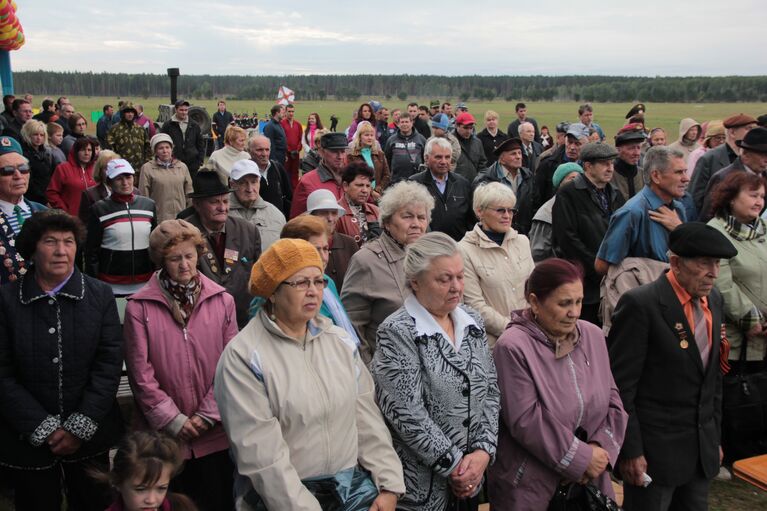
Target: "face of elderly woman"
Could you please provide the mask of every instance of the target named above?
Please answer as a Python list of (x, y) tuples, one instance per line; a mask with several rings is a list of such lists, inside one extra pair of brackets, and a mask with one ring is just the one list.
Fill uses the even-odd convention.
[(197, 273), (197, 265), (198, 255), (197, 248), (193, 241), (187, 240), (172, 246), (167, 252), (164, 258), (163, 267), (172, 281), (182, 284), (188, 284)]
[(580, 280), (561, 285), (557, 288), (542, 301), (538, 300), (535, 294), (531, 294), (529, 299), (532, 311), (541, 327), (550, 335), (555, 338), (560, 338), (572, 333), (576, 326), (576, 321), (580, 315), (583, 298), (583, 286)]
[(509, 203), (501, 203), (497, 204), (492, 204), (479, 212), (479, 219), (483, 227), (487, 230), (499, 233), (504, 233), (509, 231), (512, 225), (513, 209)]
[(395, 212), (387, 222), (385, 226), (394, 239), (403, 245), (407, 245), (415, 241), (425, 234), (428, 224), (428, 213), (425, 206), (412, 204), (404, 207)]
[(422, 272), (417, 279), (411, 282), (411, 287), (418, 300), (432, 315), (442, 317), (453, 311), (462, 300), (464, 285), (464, 268), (462, 256), (458, 253), (451, 256), (444, 256), (435, 258), (426, 271)]
[(161, 161), (166, 162), (171, 160), (172, 156), (172, 144), (165, 142), (161, 142), (155, 145), (155, 156)]
[(739, 193), (731, 203), (730, 208), (733, 215), (742, 223), (750, 223), (760, 216), (762, 208), (764, 207), (765, 195), (765, 188), (761, 186), (754, 190), (748, 189), (748, 187), (741, 187)]
[(130, 174), (120, 174), (114, 178), (109, 182), (112, 192), (118, 195), (129, 195), (132, 193), (134, 186), (134, 175)]
[[(319, 311), (321, 305), (324, 283), (322, 271), (316, 267), (308, 267), (300, 270), (289, 277), (278, 287), (271, 299), (275, 316), (280, 320), (292, 324), (305, 323), (314, 317)], [(321, 285), (316, 284), (322, 281)]]
[(77, 245), (75, 234), (68, 231), (46, 231), (37, 242), (35, 252), (32, 257), (38, 276), (44, 280), (58, 282), (62, 281), (73, 271)]
[(317, 249), (323, 263), (323, 270), (327, 266), (329, 259), (329, 247), (328, 236), (325, 234), (322, 235), (312, 236), (306, 240)]

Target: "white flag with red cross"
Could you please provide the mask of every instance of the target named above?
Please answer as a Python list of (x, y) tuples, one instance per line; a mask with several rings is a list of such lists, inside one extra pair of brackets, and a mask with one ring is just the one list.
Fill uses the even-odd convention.
[(295, 101), (295, 92), (284, 85), (279, 88), (277, 96), (278, 104), (286, 105)]

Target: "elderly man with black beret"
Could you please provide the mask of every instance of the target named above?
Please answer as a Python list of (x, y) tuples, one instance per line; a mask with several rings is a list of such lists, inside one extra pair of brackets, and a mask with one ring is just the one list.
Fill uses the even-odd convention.
[(580, 155), (584, 173), (579, 175), (570, 183), (564, 184), (558, 192), (552, 213), (553, 248), (559, 257), (579, 261), (584, 269), (584, 301), (580, 318), (601, 326), (598, 316), (601, 276), (595, 272), (594, 263), (597, 252), (608, 227), (611, 215), (625, 203), (625, 197), (610, 184), (614, 173), (613, 159), (618, 154), (613, 147), (604, 143), (597, 142), (587, 144), (581, 148)]
[(723, 325), (722, 297), (714, 288), (721, 258), (733, 258), (738, 252), (724, 235), (712, 227), (698, 222), (689, 222), (671, 232), (669, 243), (670, 270), (653, 282), (626, 292), (619, 301), (613, 315), (608, 344), (612, 370), (629, 421), (618, 464), (624, 483), (624, 507), (627, 511), (644, 510), (660, 511), (669, 509), (706, 510), (710, 481), (718, 474), (721, 459), (720, 439), (721, 427), (722, 371), (720, 364), (721, 350)]

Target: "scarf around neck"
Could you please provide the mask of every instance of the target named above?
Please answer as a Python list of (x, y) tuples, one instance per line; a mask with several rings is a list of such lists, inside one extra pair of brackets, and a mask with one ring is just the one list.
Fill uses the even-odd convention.
[(744, 224), (740, 222), (732, 215), (728, 215), (725, 221), (725, 231), (737, 241), (750, 241), (764, 236), (767, 232), (764, 219), (758, 218), (751, 224)]
[(182, 326), (186, 326), (199, 296), (201, 289), (201, 280), (198, 272), (187, 284), (181, 284), (172, 280), (164, 269), (158, 273), (158, 278), (161, 288), (171, 300), (171, 307), (174, 320)]

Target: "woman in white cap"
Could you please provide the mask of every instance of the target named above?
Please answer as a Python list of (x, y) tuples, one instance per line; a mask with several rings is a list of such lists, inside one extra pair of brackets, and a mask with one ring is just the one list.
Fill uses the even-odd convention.
[(157, 212), (157, 222), (175, 218), (177, 214), (188, 206), (187, 194), (193, 191), (191, 176), (185, 163), (173, 157), (173, 142), (169, 134), (159, 133), (152, 137), (150, 144), (154, 158), (143, 165), (140, 171), (138, 182), (138, 193), (155, 201)]
[(85, 252), (86, 266), (86, 273), (109, 284), (116, 296), (128, 296), (139, 290), (152, 276), (154, 268), (149, 255), (149, 236), (156, 223), (156, 213), (155, 202), (151, 199), (134, 193), (134, 178), (135, 172), (129, 162), (123, 159), (115, 159), (107, 163), (105, 181), (112, 192), (109, 197), (95, 203), (91, 208)]
[(296, 511), (328, 509), (394, 511), (398, 498), (405, 490), (401, 466), (382, 416), (375, 403), (373, 382), (350, 335), (319, 313), (326, 283), (322, 271), (323, 263), (315, 247), (302, 239), (280, 239), (254, 263), (249, 283), (250, 293), (263, 300), (256, 314), (224, 350), (216, 369), (214, 394), (237, 468), (235, 495), (237, 509)]
[(341, 291), (348, 266), (352, 257), (359, 249), (357, 242), (351, 237), (335, 231), (337, 220), (346, 213), (345, 209), (339, 205), (332, 191), (318, 188), (307, 197), (307, 213), (322, 218), (327, 222), (329, 241), (330, 257), (324, 273), (334, 280), (337, 290)]

